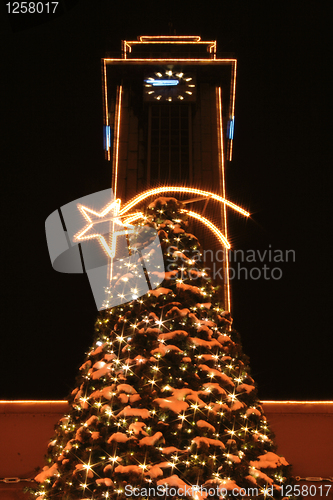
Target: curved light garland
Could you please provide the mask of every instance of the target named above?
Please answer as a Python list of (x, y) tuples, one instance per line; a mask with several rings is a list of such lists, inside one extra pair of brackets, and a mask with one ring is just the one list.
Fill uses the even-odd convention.
[(129, 216), (125, 219), (123, 221), (123, 225), (129, 224), (139, 219), (144, 217), (142, 212), (138, 212)]
[(212, 231), (222, 244), (225, 248), (229, 249), (231, 248), (230, 244), (226, 238), (223, 234), (214, 224), (204, 217), (196, 212), (190, 211), (186, 211), (184, 210), (189, 216), (194, 218), (198, 220), (207, 226)]
[(245, 216), (248, 217), (251, 215), (246, 211), (237, 205), (214, 193), (209, 192), (198, 189), (179, 186), (165, 186), (148, 190), (142, 193), (131, 200), (123, 206), (119, 213), (121, 215), (125, 214), (129, 210), (134, 206), (149, 197), (164, 192), (172, 192), (191, 193), (207, 197), (213, 199), (226, 205)]
[[(230, 249), (231, 247), (228, 241), (223, 234), (214, 224), (204, 217), (196, 212), (190, 211), (184, 209), (182, 212), (185, 213), (201, 222), (212, 231), (222, 244), (225, 248)], [(123, 221), (124, 225), (134, 222), (134, 221), (144, 217), (143, 212), (139, 212), (132, 215)]]

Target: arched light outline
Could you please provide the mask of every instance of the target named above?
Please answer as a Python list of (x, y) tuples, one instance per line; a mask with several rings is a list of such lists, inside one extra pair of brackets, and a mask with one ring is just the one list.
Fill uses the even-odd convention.
[(250, 216), (249, 212), (246, 211), (237, 205), (214, 193), (194, 188), (190, 188), (181, 186), (165, 186), (148, 190), (135, 197), (123, 206), (118, 215), (122, 215), (124, 214), (133, 207), (148, 197), (165, 192), (172, 192), (191, 193), (207, 197), (224, 204), (246, 217)]
[[(212, 231), (219, 240), (224, 247), (228, 249), (231, 248), (230, 244), (221, 231), (211, 222), (200, 214), (196, 212), (190, 211), (183, 209), (182, 212), (185, 213), (191, 217), (196, 219), (203, 223), (207, 227)], [(124, 220), (123, 223), (124, 225), (129, 224), (141, 218), (144, 218), (144, 214), (141, 212), (137, 212), (139, 213), (133, 214)]]

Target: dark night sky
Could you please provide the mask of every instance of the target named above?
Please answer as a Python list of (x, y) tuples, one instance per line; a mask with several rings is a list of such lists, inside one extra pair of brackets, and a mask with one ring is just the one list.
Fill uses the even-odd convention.
[(230, 221), (231, 242), (235, 248), (261, 250), (269, 249), (296, 250), (296, 261), (282, 264), (282, 280), (241, 280), (233, 284), (233, 323), (242, 336), (245, 352), (250, 356), (253, 376), (259, 385), (261, 399), (332, 399), (329, 380), (332, 348), (328, 271), (331, 259), (331, 247), (327, 234), (330, 223), (324, 209), (328, 206), (328, 167), (322, 145), (324, 101), (322, 86), (325, 64), (323, 53), (323, 24), (327, 14), (317, 2), (236, 2), (217, 1), (203, 2), (200, 12), (191, 2), (117, 2), (107, 1), (59, 2), (64, 12), (55, 19), (34, 27), (35, 18), (7, 17), (5, 3), (1, 4), (1, 72), (6, 82), (0, 98), (5, 107), (2, 128), (2, 217), (5, 252), (2, 271), (1, 366), (1, 399), (63, 399), (71, 389), (79, 366), (89, 345), (97, 312), (86, 276), (59, 274), (51, 268), (45, 238), (44, 221), (55, 209), (75, 199), (110, 186), (111, 174), (103, 159), (102, 140), (102, 101), (100, 60), (107, 51), (119, 51), (121, 39), (134, 39), (141, 34), (168, 34), (170, 21), (178, 34), (199, 35), (205, 40), (217, 39), (219, 52), (233, 52), (238, 60), (234, 157), (227, 174), (228, 198), (251, 211), (252, 218), (246, 222)]

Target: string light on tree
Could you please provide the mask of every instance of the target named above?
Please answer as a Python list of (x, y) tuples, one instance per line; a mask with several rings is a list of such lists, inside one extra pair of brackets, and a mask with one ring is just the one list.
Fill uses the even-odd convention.
[[(47, 467), (35, 478), (39, 485), (34, 498), (102, 499), (125, 500), (125, 486), (139, 487), (178, 484), (210, 486), (216, 484), (232, 492), (232, 487), (245, 488), (258, 486), (258, 498), (267, 498), (268, 487), (273, 486), (274, 497), (279, 498), (280, 485), (289, 482), (289, 468), (286, 460), (275, 453), (275, 445), (257, 396), (256, 386), (250, 374), (247, 357), (243, 353), (238, 334), (231, 329), (231, 315), (221, 307), (217, 288), (201, 272), (205, 264), (197, 257), (198, 241), (188, 230), (189, 214), (183, 204), (172, 198), (160, 198), (151, 203), (137, 220), (143, 226), (153, 226), (159, 232), (166, 270), (170, 264), (172, 269), (160, 287), (147, 293), (144, 297), (100, 313), (95, 326), (95, 337), (80, 371), (76, 387), (70, 395), (71, 412), (57, 425), (56, 434), (49, 446)], [(185, 249), (189, 261), (194, 261), (199, 273), (192, 273), (193, 264), (188, 264), (179, 249)]]

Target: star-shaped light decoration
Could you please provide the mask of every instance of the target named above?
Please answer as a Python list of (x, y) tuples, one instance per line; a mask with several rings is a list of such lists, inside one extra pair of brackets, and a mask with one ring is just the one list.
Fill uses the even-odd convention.
[[(86, 220), (87, 224), (79, 232), (74, 235), (74, 241), (79, 242), (96, 238), (108, 256), (112, 259), (115, 257), (116, 252), (117, 236), (126, 235), (132, 232), (131, 226), (125, 225), (120, 221), (119, 214), (121, 200), (117, 199), (109, 203), (99, 212), (98, 212), (80, 204), (78, 204), (78, 209)], [(108, 227), (100, 228), (100, 232), (97, 232), (95, 226), (98, 224), (104, 224), (107, 223)], [(109, 244), (102, 234), (109, 233)], [(122, 227), (120, 230), (115, 231), (115, 225)]]

